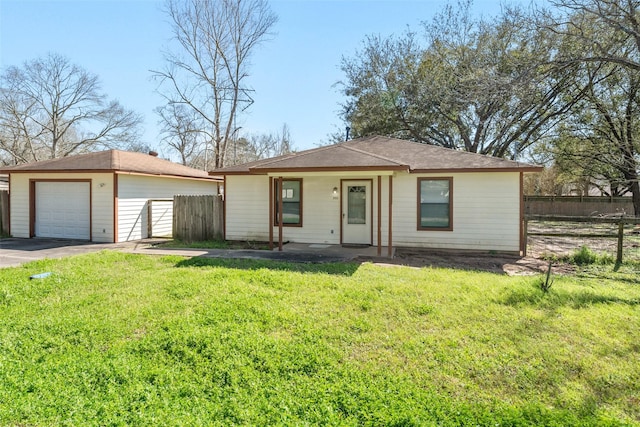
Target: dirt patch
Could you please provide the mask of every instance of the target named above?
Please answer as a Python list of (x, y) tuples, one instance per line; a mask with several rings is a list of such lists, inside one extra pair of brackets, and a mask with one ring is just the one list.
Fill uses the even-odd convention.
[[(404, 248), (397, 248), (393, 259), (380, 262), (387, 265), (400, 265), (420, 268), (425, 267), (436, 267), (488, 272), (511, 275), (537, 275), (546, 272), (548, 265), (547, 261), (532, 256), (522, 257), (506, 254), (498, 254), (482, 252), (464, 252), (449, 250), (439, 250)], [(559, 263), (552, 265), (552, 271), (557, 274), (570, 274), (575, 270), (569, 265)]]

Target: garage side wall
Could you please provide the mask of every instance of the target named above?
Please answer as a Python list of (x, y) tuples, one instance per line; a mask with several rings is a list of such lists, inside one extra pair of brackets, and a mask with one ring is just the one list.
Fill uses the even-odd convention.
[(30, 188), (29, 184), (30, 180), (64, 181), (69, 180), (90, 180), (91, 194), (91, 227), (92, 241), (99, 242), (113, 242), (113, 175), (108, 173), (16, 173), (11, 176), (10, 210), (11, 214), (11, 233), (13, 237), (29, 238), (30, 205), (29, 194)]
[(148, 237), (148, 200), (153, 199), (171, 199), (176, 195), (217, 195), (217, 183), (212, 181), (195, 180), (164, 177), (146, 176), (119, 174), (118, 179), (118, 242), (142, 239)]

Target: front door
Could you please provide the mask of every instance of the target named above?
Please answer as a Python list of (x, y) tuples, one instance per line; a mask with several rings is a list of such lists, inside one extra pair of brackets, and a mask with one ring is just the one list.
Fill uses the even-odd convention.
[(364, 244), (368, 245), (372, 244), (371, 209), (371, 181), (365, 180), (350, 180), (342, 182), (342, 244)]

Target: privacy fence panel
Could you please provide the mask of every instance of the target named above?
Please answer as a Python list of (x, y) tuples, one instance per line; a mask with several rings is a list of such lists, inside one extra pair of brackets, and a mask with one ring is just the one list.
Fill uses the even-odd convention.
[(569, 196), (524, 196), (525, 212), (528, 215), (544, 215), (565, 216), (582, 217), (616, 215), (634, 215), (633, 203), (630, 197), (591, 197)]
[(0, 234), (8, 235), (9, 231), (9, 194), (7, 190), (2, 190), (0, 193)]
[(187, 242), (210, 240), (221, 240), (223, 237), (223, 204), (222, 197), (217, 195), (187, 196), (179, 195), (174, 197), (173, 212), (173, 238)]

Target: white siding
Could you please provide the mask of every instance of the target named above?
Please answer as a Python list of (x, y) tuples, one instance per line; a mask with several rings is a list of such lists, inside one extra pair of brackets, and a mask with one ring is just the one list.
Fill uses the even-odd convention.
[(148, 216), (147, 203), (149, 199), (158, 199), (171, 198), (175, 195), (208, 195), (217, 194), (217, 183), (212, 181), (132, 175), (120, 174), (118, 178), (118, 242), (136, 240), (148, 237)]
[[(340, 176), (302, 176), (302, 227), (283, 226), (283, 240), (292, 242), (340, 244), (340, 222), (341, 216), (339, 198), (333, 199), (333, 187), (340, 189)], [(249, 176), (235, 176), (227, 176), (225, 192), (226, 202), (226, 239), (231, 240), (245, 240), (268, 241), (269, 235), (269, 178), (263, 175)], [(274, 225), (273, 230), (274, 241), (278, 240), (278, 227)]]
[(153, 236), (151, 237), (163, 237), (172, 235), (173, 217), (173, 201), (160, 201), (156, 200), (151, 203), (151, 219), (152, 225), (151, 229)]
[[(476, 250), (518, 251), (520, 244), (520, 217), (519, 172), (514, 172), (494, 173), (418, 174), (397, 173), (393, 178), (393, 222), (392, 237), (394, 246)], [(340, 200), (332, 197), (332, 187), (340, 187), (340, 176), (327, 174), (330, 176), (301, 176), (303, 180), (303, 227), (283, 227), (283, 239), (290, 242), (340, 244)], [(268, 241), (269, 224), (268, 199), (269, 185), (267, 176), (228, 176), (226, 192), (226, 239)], [(453, 177), (453, 231), (422, 231), (417, 229), (417, 185), (419, 177)], [(384, 247), (388, 244), (389, 176), (381, 176), (381, 242)], [(377, 176), (358, 176), (350, 174), (347, 179), (372, 179), (373, 244), (377, 246), (378, 214), (378, 186)], [(273, 237), (277, 240), (278, 228), (273, 226)]]
[[(226, 176), (224, 194), (225, 192), (226, 226), (226, 239), (233, 240), (267, 241), (269, 237), (268, 221), (269, 215), (269, 179), (266, 175), (244, 176), (234, 176)], [(303, 188), (303, 198), (306, 196)]]
[(11, 214), (11, 233), (14, 237), (29, 238), (29, 179), (48, 180), (58, 180), (89, 179), (91, 183), (92, 202), (91, 207), (91, 219), (92, 241), (99, 242), (113, 242), (113, 174), (109, 173), (16, 173), (11, 176), (10, 210)]
[[(283, 227), (283, 240), (304, 243), (317, 243), (340, 244), (340, 222), (341, 218), (340, 199), (333, 199), (332, 191), (334, 187), (340, 188), (340, 177), (326, 177), (311, 176), (302, 178), (303, 210), (302, 227)], [(277, 240), (278, 232), (278, 227), (274, 227), (274, 240)]]
[[(497, 173), (420, 174), (398, 174), (393, 181), (393, 246), (404, 246), (455, 249), (513, 251), (518, 251), (520, 246), (520, 218), (519, 173), (515, 172)], [(417, 178), (422, 177), (453, 177), (453, 231), (429, 231), (417, 230)], [(386, 245), (386, 235), (383, 240)]]

